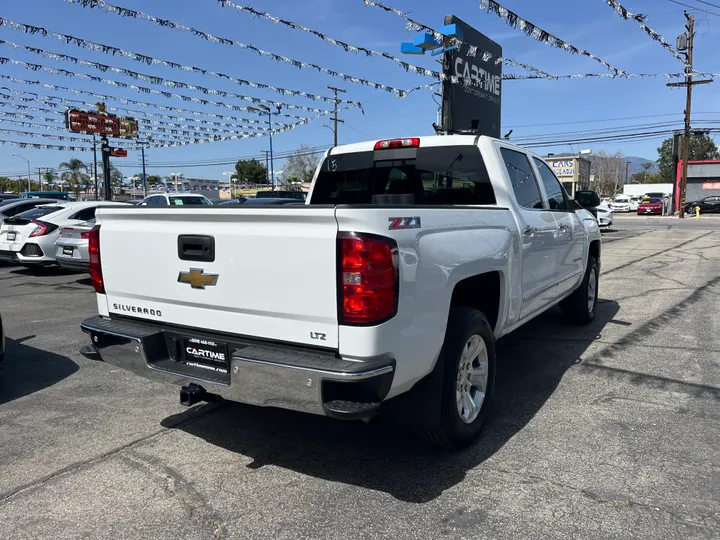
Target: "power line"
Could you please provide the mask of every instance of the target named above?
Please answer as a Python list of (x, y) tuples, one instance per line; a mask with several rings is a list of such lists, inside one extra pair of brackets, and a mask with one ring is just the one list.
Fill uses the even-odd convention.
[(700, 7), (691, 5), (681, 2), (677, 0), (669, 0), (670, 2), (698, 11), (703, 12), (710, 15), (720, 16), (720, 14), (718, 13), (712, 12), (706, 9), (704, 9)]

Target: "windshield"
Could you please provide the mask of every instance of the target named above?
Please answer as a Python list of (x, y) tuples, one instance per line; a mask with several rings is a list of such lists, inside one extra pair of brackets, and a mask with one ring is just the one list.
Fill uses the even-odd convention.
[(210, 201), (204, 197), (180, 196), (170, 196), (169, 201), (170, 205), (211, 205)]
[(37, 207), (19, 214), (14, 218), (19, 219), (35, 220), (41, 217), (45, 216), (63, 209), (63, 206), (44, 206), (40, 207)]
[(495, 195), (479, 149), (474, 146), (447, 146), (373, 151), (328, 156), (322, 164), (314, 189), (310, 204), (399, 205), (413, 204), (426, 205), (487, 205), (496, 203)]
[(650, 204), (660, 204), (662, 203), (662, 199), (658, 198), (650, 198), (647, 202)]

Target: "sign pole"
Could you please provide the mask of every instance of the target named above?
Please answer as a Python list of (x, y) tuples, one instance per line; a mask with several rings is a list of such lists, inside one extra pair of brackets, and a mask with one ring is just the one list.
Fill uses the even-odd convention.
[(98, 185), (98, 175), (97, 152), (97, 143), (96, 136), (97, 135), (93, 134), (93, 143), (94, 165), (94, 176), (95, 198), (96, 202), (99, 198)]
[(101, 148), (103, 172), (103, 180), (104, 200), (108, 201), (112, 201), (112, 189), (110, 184), (111, 180), (110, 175), (110, 153), (111, 151), (107, 137), (103, 135), (101, 139)]

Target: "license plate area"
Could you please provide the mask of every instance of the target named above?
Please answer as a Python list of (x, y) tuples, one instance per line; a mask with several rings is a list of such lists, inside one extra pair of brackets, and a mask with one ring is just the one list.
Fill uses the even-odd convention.
[(7, 232), (6, 236), (8, 242), (15, 242), (16, 240), (17, 234), (18, 233), (10, 231), (12, 232)]
[(190, 367), (204, 370), (211, 373), (225, 375), (229, 374), (229, 357), (227, 344), (213, 340), (197, 337), (186, 337), (182, 339), (183, 348), (181, 357), (184, 363)]
[(74, 252), (74, 251), (73, 247), (63, 247), (63, 252), (62, 250), (63, 255), (72, 257)]

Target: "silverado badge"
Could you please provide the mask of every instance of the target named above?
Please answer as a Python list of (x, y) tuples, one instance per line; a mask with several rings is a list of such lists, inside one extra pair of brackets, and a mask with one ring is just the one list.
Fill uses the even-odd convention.
[(217, 283), (219, 275), (217, 274), (206, 274), (203, 269), (192, 268), (187, 272), (180, 271), (177, 282), (182, 283), (190, 284), (193, 289), (205, 289), (206, 286), (215, 286)]

